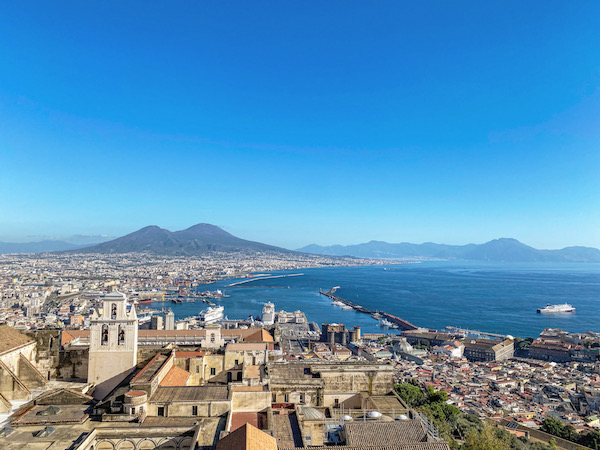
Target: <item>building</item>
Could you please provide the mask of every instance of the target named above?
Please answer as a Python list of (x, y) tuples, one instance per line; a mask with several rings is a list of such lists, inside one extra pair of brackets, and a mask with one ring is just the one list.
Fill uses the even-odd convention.
[(267, 302), (263, 307), (261, 319), (264, 325), (268, 325), (269, 326), (274, 324), (275, 320), (275, 307), (273, 303), (269, 302)]
[(32, 361), (36, 361), (37, 347), (36, 341), (14, 329), (3, 324), (0, 328), (0, 413), (5, 413), (11, 410), (13, 401), (29, 400), (33, 389), (44, 387), (48, 383), (46, 379), (35, 366)]
[(162, 330), (163, 328), (163, 318), (159, 315), (152, 315), (151, 320), (150, 329), (155, 330)]
[(138, 322), (135, 307), (127, 302), (127, 297), (118, 290), (104, 296), (102, 313), (98, 318), (91, 321), (90, 329), (88, 367), (88, 382), (95, 384), (94, 398), (102, 399), (134, 370), (137, 364), (138, 328)]
[(276, 315), (276, 319), (277, 323), (283, 324), (288, 323), (299, 324), (303, 324), (308, 323), (305, 314), (301, 311), (298, 310), (293, 312), (288, 312), (281, 310)]
[(464, 357), (470, 361), (499, 361), (509, 359), (514, 356), (514, 341), (508, 338), (503, 341), (498, 341), (483, 339), (467, 339), (463, 341), (464, 347)]
[(174, 330), (175, 328), (175, 324), (174, 315), (173, 311), (169, 309), (169, 310), (164, 313), (164, 329), (167, 330)]
[(343, 345), (359, 341), (361, 338), (361, 331), (360, 327), (356, 326), (351, 330), (346, 329), (345, 324), (335, 324), (337, 323), (329, 324), (325, 323), (321, 325), (321, 341), (331, 344), (337, 343)]

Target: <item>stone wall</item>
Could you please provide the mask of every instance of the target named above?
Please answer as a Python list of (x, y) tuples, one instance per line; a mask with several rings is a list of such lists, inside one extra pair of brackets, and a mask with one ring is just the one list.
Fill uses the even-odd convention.
[(59, 361), (57, 371), (57, 378), (64, 380), (75, 380), (84, 382), (87, 381), (89, 352), (87, 348), (82, 348), (78, 349), (64, 349), (59, 351)]
[(34, 361), (30, 360), (41, 374), (47, 379), (55, 379), (59, 377), (58, 371), (60, 362), (60, 329), (44, 329), (42, 330), (30, 330), (23, 333), (35, 340), (37, 344), (37, 349)]
[(255, 412), (262, 411), (271, 406), (271, 393), (268, 391), (234, 391), (232, 394), (232, 410), (236, 412)]

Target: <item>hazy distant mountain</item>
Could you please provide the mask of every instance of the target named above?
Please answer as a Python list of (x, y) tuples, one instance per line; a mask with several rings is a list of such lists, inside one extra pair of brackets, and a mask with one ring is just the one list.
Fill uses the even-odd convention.
[(212, 251), (267, 251), (291, 253), (290, 250), (238, 238), (214, 225), (202, 223), (183, 230), (174, 232), (155, 226), (148, 226), (122, 237), (80, 250), (84, 252), (107, 253), (148, 252), (167, 255), (195, 255), (202, 254)]
[(77, 249), (83, 246), (67, 242), (55, 240), (45, 240), (39, 242), (17, 243), (0, 242), (0, 254), (11, 253), (36, 253), (60, 251)]
[(66, 236), (60, 239), (66, 242), (82, 246), (90, 245), (94, 245), (115, 239), (115, 236), (101, 235), (74, 235)]
[(344, 246), (339, 245), (323, 246), (312, 244), (297, 250), (303, 252), (325, 255), (362, 257), (369, 258), (426, 258), (468, 260), (520, 262), (600, 262), (600, 250), (588, 247), (569, 247), (559, 250), (539, 250), (524, 244), (515, 239), (501, 238), (482, 244), (470, 244), (461, 246), (430, 243), (419, 244), (403, 243), (396, 244), (379, 241), (371, 241), (363, 244)]

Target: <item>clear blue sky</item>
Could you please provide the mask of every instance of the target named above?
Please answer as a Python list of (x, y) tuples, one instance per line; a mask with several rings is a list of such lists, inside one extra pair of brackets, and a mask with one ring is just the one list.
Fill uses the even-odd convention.
[(358, 243), (373, 239), (400, 242), (480, 243), (499, 237), (513, 237), (539, 248), (558, 248), (570, 245), (600, 246), (600, 2), (524, 2), (274, 1), (30, 2), (2, 2), (0, 14), (0, 240), (27, 240), (40, 235), (99, 234), (122, 235), (152, 223), (175, 231), (200, 222), (214, 223), (241, 237), (291, 248), (310, 244)]

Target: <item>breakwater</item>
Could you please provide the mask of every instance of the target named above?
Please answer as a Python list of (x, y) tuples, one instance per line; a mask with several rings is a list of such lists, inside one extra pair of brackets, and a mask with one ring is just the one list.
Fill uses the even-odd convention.
[[(275, 275), (255, 277), (244, 280), (226, 285), (226, 287), (237, 287), (249, 283), (256, 281), (270, 279), (282, 278), (291, 277), (295, 277), (305, 275), (302, 273), (298, 273), (294, 274)], [(272, 287), (270, 286), (260, 286), (263, 287)]]
[(319, 294), (326, 296), (333, 301), (337, 301), (346, 305), (361, 313), (372, 315), (376, 314), (381, 319), (386, 319), (398, 326), (402, 329), (408, 331), (420, 328), (401, 318), (384, 311), (374, 311), (337, 296), (334, 293), (336, 288), (329, 291), (325, 291), (319, 290)]

